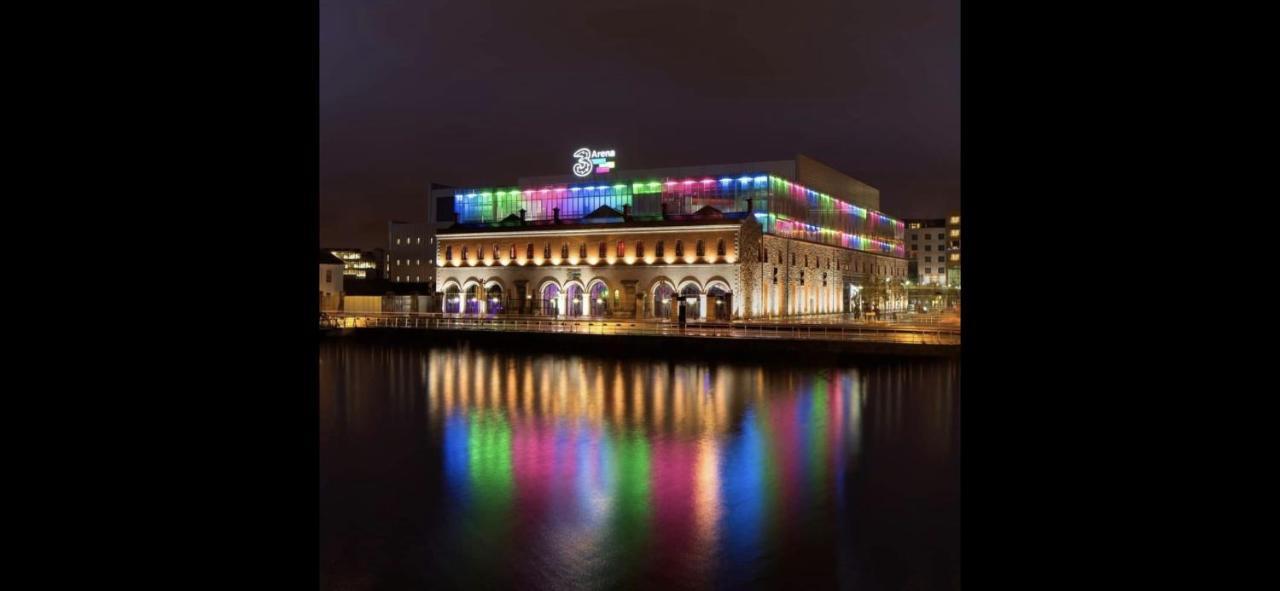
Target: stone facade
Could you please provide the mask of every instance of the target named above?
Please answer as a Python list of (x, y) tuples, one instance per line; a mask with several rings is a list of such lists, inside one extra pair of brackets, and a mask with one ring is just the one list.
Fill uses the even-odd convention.
[(436, 273), (442, 312), (465, 314), (519, 314), (647, 319), (674, 319), (679, 303), (685, 304), (689, 320), (735, 319), (844, 312), (850, 309), (850, 285), (866, 276), (906, 278), (906, 260), (765, 234), (753, 217), (688, 223), (611, 224), (532, 228), (519, 226), (482, 231), (445, 231), (437, 236)]

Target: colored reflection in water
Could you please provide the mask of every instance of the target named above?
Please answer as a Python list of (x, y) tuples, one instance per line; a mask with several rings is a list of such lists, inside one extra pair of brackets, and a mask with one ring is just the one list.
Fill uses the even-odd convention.
[(589, 588), (631, 586), (689, 588), (772, 585), (948, 588), (959, 583), (959, 370), (954, 363), (920, 363), (821, 369), (678, 363), (510, 353), (479, 350), (325, 342), (321, 351), (321, 554), (326, 588), (428, 583), (449, 587)]

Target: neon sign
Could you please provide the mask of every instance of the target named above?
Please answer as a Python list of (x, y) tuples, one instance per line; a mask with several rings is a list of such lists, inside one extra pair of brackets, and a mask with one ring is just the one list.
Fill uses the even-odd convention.
[(577, 159), (572, 169), (574, 174), (578, 177), (586, 177), (594, 173), (598, 174), (610, 172), (616, 165), (616, 150), (612, 149), (606, 150), (594, 150), (585, 147), (575, 151), (572, 156)]

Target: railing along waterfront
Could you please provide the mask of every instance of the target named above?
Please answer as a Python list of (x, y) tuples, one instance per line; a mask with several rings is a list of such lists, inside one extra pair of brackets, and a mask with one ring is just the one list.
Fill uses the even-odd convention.
[(561, 333), (611, 335), (647, 335), (719, 338), (804, 339), (942, 345), (960, 345), (960, 329), (940, 325), (924, 326), (878, 322), (837, 322), (815, 323), (758, 321), (754, 322), (691, 322), (682, 327), (674, 322), (597, 318), (551, 318), (536, 316), (508, 316), (480, 317), (434, 313), (339, 313), (322, 315), (321, 328), (386, 328)]

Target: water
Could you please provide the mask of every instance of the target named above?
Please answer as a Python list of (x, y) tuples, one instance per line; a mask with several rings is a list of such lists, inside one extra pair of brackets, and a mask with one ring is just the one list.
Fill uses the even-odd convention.
[(453, 346), (366, 344), (326, 339), (320, 347), (320, 549), (322, 586), (327, 589), (467, 588), (578, 589), (619, 588), (755, 588), (958, 589), (960, 585), (960, 403), (958, 362), (924, 361), (810, 368), (605, 358), (565, 354), (541, 355)]

